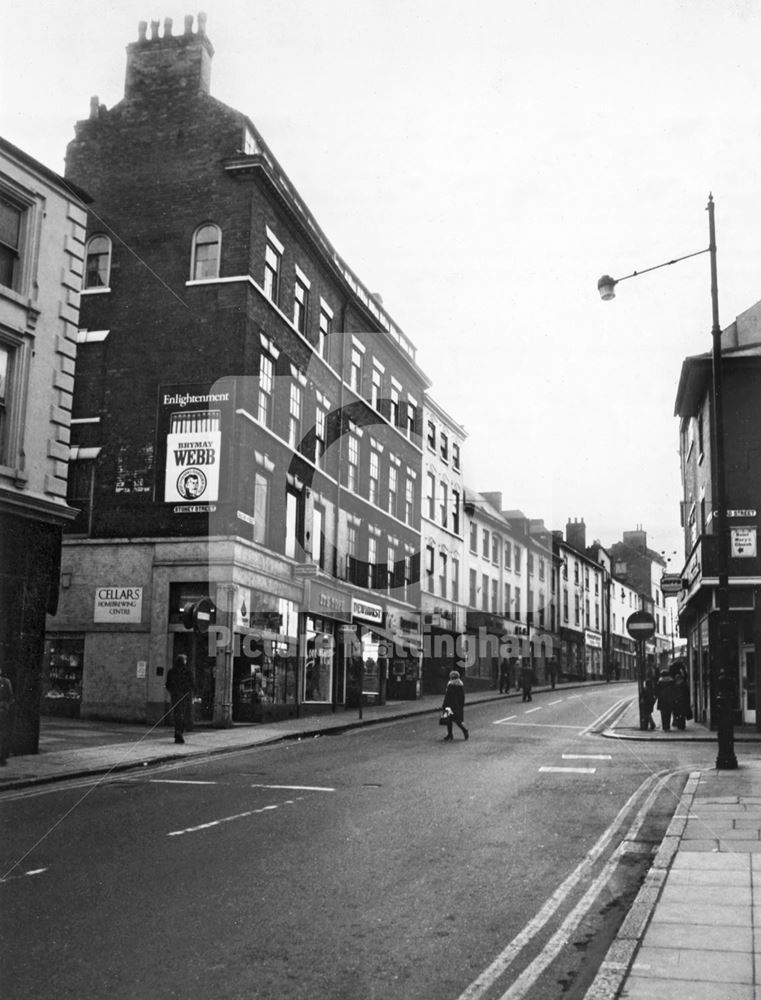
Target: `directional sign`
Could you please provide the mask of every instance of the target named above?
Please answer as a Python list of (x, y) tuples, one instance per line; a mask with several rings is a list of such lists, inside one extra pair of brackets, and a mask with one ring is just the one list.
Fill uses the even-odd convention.
[(632, 638), (639, 640), (646, 640), (650, 638), (655, 634), (656, 628), (656, 624), (653, 615), (645, 611), (638, 611), (630, 615), (626, 623), (627, 630)]

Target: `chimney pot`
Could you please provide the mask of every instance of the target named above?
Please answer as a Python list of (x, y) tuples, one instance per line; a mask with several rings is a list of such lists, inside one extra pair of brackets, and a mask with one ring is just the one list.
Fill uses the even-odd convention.
[(138, 25), (138, 40), (143, 43), (146, 39), (147, 25), (147, 21), (140, 21)]
[(199, 12), (197, 17), (198, 23), (198, 32), (201, 36), (206, 34), (206, 30), (207, 14), (204, 12)]
[(151, 40), (157, 40), (159, 36), (159, 20), (151, 20)]
[(184, 31), (185, 35), (192, 35), (193, 21), (193, 15), (186, 15), (184, 19)]
[(90, 112), (89, 116), (92, 120), (99, 116), (99, 110), (100, 106), (99, 101), (99, 97), (96, 95), (90, 97)]
[(164, 20), (164, 38), (172, 37), (173, 19), (167, 16)]

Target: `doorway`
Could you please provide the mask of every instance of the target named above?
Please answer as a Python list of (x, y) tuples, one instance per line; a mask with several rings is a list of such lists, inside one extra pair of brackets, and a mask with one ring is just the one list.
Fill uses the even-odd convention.
[(742, 703), (742, 719), (745, 724), (755, 724), (757, 716), (756, 711), (756, 700), (757, 696), (756, 683), (755, 646), (743, 646), (741, 652), (741, 681)]

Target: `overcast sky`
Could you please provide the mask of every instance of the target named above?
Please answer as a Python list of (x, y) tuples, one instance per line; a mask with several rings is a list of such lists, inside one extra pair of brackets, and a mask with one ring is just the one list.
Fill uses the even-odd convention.
[[(561, 529), (569, 518), (585, 517), (588, 537), (610, 544), (641, 523), (654, 549), (682, 554), (675, 390), (683, 357), (710, 350), (711, 309), (708, 254), (621, 284), (613, 302), (601, 303), (595, 285), (603, 272), (617, 277), (708, 247), (708, 192), (715, 196), (721, 326), (761, 298), (760, 86), (761, 5), (748, 0), (542, 0), (206, 0), (207, 32), (215, 48), (211, 85), (213, 95), (253, 119), (334, 246), (417, 346), (437, 399), (469, 432), (465, 458), (468, 485), (480, 491), (502, 490), (505, 504)], [(137, 39), (138, 21), (172, 17), (176, 34), (193, 7), (139, 0), (3, 0), (3, 56), (0, 71), (0, 134), (60, 173), (75, 121), (87, 117), (91, 94), (111, 108), (123, 96), (126, 44)]]

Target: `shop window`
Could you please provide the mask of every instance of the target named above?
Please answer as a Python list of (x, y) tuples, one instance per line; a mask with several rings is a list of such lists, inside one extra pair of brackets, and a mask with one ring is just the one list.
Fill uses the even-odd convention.
[(307, 616), (305, 633), (306, 643), (306, 652), (303, 685), (301, 694), (302, 702), (329, 703), (333, 700), (334, 674), (336, 668), (337, 648), (334, 633), (334, 622), (316, 617)]
[(110, 238), (102, 234), (91, 237), (87, 244), (85, 260), (84, 290), (102, 289), (106, 291), (109, 287), (110, 279), (112, 244)]
[(80, 634), (50, 635), (45, 642), (43, 687), (40, 711), (44, 715), (79, 717), (82, 691), (85, 636)]

